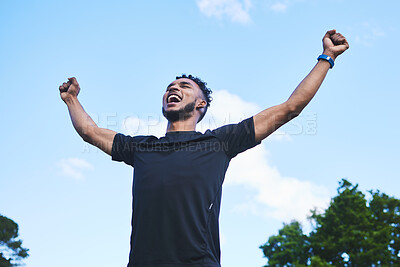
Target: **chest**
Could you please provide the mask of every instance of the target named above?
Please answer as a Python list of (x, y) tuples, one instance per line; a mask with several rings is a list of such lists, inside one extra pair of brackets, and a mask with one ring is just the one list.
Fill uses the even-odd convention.
[(229, 163), (228, 158), (218, 142), (199, 142), (188, 144), (182, 144), (174, 146), (157, 146), (142, 148), (139, 147), (135, 154), (134, 185), (136, 190), (156, 192), (161, 194), (175, 192), (192, 192), (203, 191), (212, 188), (218, 187), (222, 182)]

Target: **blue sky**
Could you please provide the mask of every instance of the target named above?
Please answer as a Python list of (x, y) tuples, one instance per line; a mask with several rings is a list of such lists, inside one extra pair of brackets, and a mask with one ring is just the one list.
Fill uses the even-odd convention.
[(397, 15), (400, 1), (286, 0), (113, 1), (0, 1), (0, 99), (2, 163), (0, 170), (0, 213), (13, 219), (19, 224), (21, 237), (31, 255), (26, 261), (28, 267), (101, 266), (125, 266), (128, 260), (130, 228), (132, 168), (112, 161), (108, 156), (84, 143), (72, 127), (66, 107), (59, 97), (58, 86), (70, 76), (76, 76), (81, 86), (80, 102), (100, 126), (129, 134), (149, 134), (162, 135), (165, 130), (165, 121), (161, 115), (161, 96), (167, 85), (180, 73), (191, 73), (204, 79), (214, 92), (214, 102), (198, 131), (239, 121), (268, 107), (283, 102), (311, 69), (322, 51), (321, 40), (327, 30), (334, 28), (347, 37), (351, 48), (339, 57), (316, 96), (303, 113), (257, 147), (233, 159), (224, 184), (220, 222), (222, 262), (223, 267), (262, 266), (266, 262), (259, 247), (286, 222), (295, 218), (302, 221), (307, 229), (306, 215), (312, 207), (324, 207), (335, 194), (339, 179), (346, 178), (359, 185), (362, 190), (377, 189), (400, 198), (400, 181), (398, 171), (400, 126), (398, 122), (399, 76), (398, 52), (400, 22)]

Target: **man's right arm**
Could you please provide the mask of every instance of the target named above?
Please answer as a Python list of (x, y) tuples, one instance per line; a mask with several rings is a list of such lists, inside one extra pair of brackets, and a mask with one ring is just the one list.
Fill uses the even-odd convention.
[(78, 96), (80, 89), (79, 85), (75, 77), (71, 77), (73, 78), (68, 78), (68, 82), (64, 82), (59, 88), (61, 98), (66, 104), (68, 108), (72, 123), (75, 129), (78, 133), (83, 139), (85, 141), (97, 147), (106, 153), (111, 155), (113, 141), (116, 134), (116, 132), (108, 129), (99, 128), (89, 115), (87, 114), (78, 100), (77, 96)]

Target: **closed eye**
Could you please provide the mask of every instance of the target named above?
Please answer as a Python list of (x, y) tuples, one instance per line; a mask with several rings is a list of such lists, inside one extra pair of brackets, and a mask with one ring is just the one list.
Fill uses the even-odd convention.
[[(183, 82), (179, 82), (179, 86), (182, 88), (192, 88), (191, 84), (187, 82), (181, 81)], [(166, 90), (167, 91), (169, 91), (170, 87), (174, 86), (176, 83), (174, 82), (169, 85), (168, 86)]]
[(191, 88), (191, 84), (187, 82), (181, 81), (183, 82), (179, 82), (179, 86), (183, 88)]

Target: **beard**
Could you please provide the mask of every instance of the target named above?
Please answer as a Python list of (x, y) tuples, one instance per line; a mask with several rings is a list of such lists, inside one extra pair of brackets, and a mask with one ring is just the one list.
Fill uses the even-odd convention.
[(191, 102), (193, 103), (188, 103), (187, 105), (182, 108), (178, 110), (166, 111), (163, 106), (162, 108), (162, 112), (165, 118), (170, 122), (174, 122), (182, 120), (184, 121), (193, 116), (193, 112), (195, 108), (195, 105), (196, 101)]

